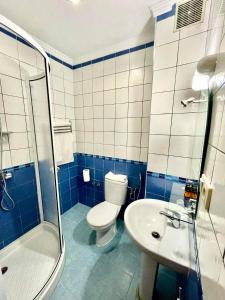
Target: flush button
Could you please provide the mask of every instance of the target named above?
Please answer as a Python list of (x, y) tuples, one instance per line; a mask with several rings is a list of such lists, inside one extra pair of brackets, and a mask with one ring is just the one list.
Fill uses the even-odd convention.
[(152, 235), (153, 237), (157, 239), (160, 238), (160, 234), (158, 232), (154, 231), (153, 230)]

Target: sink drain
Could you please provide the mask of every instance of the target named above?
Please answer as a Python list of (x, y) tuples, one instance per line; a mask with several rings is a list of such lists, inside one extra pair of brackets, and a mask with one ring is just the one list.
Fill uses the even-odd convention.
[(157, 239), (160, 238), (160, 234), (158, 232), (154, 231), (153, 230), (152, 235), (153, 237)]
[(2, 267), (1, 270), (2, 275), (3, 275), (7, 272), (8, 268), (9, 267), (4, 266), (6, 267)]

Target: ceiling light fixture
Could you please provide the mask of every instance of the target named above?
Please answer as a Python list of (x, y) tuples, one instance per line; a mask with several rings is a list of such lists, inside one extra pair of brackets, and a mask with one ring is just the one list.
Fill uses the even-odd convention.
[(78, 5), (79, 4), (80, 0), (68, 0), (66, 1), (73, 3), (71, 4)]

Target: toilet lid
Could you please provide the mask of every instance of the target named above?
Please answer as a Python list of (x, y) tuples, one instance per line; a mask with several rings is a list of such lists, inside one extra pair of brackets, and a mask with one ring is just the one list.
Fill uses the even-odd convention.
[(90, 225), (97, 227), (103, 227), (113, 222), (116, 218), (120, 209), (120, 206), (119, 206), (105, 201), (97, 205), (90, 210), (87, 215), (87, 220)]

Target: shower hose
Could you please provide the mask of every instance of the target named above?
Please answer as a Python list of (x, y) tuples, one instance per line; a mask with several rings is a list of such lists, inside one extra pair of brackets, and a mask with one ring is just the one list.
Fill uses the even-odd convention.
[[(5, 178), (5, 174), (3, 170), (3, 134), (1, 120), (0, 118), (0, 206), (4, 211), (8, 211), (12, 210), (15, 206), (15, 203), (11, 196), (9, 194), (7, 190), (7, 187)], [(8, 206), (8, 205), (6, 202), (7, 198), (11, 203), (12, 204)]]

